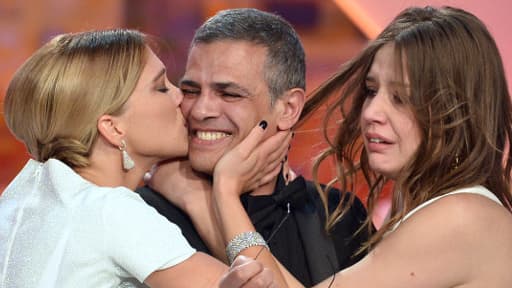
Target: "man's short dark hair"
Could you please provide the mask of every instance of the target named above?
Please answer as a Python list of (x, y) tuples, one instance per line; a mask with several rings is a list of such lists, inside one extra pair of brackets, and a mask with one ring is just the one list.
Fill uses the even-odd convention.
[(303, 47), (297, 34), (289, 22), (277, 15), (252, 8), (238, 8), (219, 11), (217, 14), (210, 18), (201, 26), (197, 30), (191, 44), (193, 46), (200, 43), (211, 43), (216, 41), (225, 40), (247, 41), (253, 43), (261, 45), (267, 48), (267, 57), (264, 70), (264, 77), (266, 82), (273, 102), (286, 91), (293, 88), (300, 88), (305, 89), (305, 55)]

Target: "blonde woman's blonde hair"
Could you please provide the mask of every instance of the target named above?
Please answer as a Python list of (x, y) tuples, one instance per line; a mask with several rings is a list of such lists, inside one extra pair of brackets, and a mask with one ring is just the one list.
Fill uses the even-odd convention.
[(66, 34), (57, 36), (44, 45), (18, 69), (8, 87), (4, 105), (4, 114), (7, 125), (14, 135), (25, 144), (34, 159), (43, 162), (51, 158), (58, 159), (73, 168), (88, 166), (92, 146), (98, 136), (97, 121), (100, 116), (106, 114), (115, 115), (121, 113), (124, 105), (134, 90), (146, 62), (147, 52), (146, 36), (138, 31), (128, 30), (105, 30)]

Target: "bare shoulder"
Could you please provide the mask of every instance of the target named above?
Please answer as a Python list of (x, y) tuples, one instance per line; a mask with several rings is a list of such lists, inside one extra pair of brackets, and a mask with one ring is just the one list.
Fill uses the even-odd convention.
[[(486, 233), (485, 237), (488, 238), (492, 235), (503, 237), (512, 237), (512, 213), (503, 206), (492, 200), (482, 195), (471, 193), (461, 193), (446, 196), (436, 201), (422, 209), (410, 219), (414, 222), (417, 221), (429, 226), (434, 225), (441, 229), (446, 229), (455, 233), (461, 237), (468, 236), (476, 241), (474, 233), (480, 234)], [(438, 220), (439, 222), (433, 220)]]
[(507, 272), (512, 263), (512, 214), (502, 206), (484, 196), (464, 193), (444, 197), (421, 209), (406, 220), (394, 231), (387, 234), (384, 238), (362, 261), (342, 272), (340, 276), (349, 284), (343, 287), (381, 287), (385, 288), (426, 287), (508, 287), (512, 281), (511, 273)]
[(414, 235), (421, 235), (421, 237), (434, 237), (430, 240), (448, 241), (451, 242), (455, 241), (459, 242), (458, 246), (462, 248), (476, 248), (471, 245), (477, 246), (480, 250), (486, 248), (487, 243), (493, 244), (491, 248), (495, 248), (495, 245), (501, 242), (512, 243), (512, 214), (505, 207), (486, 197), (481, 195), (470, 193), (460, 193), (446, 196), (421, 209), (404, 222), (396, 231), (399, 235), (401, 230), (406, 230)]
[[(421, 209), (407, 220), (397, 230), (396, 236), (412, 237), (414, 241), (418, 241), (427, 247), (431, 247), (431, 252), (437, 254), (441, 266), (448, 262), (453, 267), (459, 267), (462, 279), (473, 282), (497, 281), (493, 276), (502, 274), (498, 271), (511, 275), (505, 271), (512, 264), (512, 214), (503, 206), (484, 196), (471, 193), (460, 193), (446, 196)], [(503, 287), (498, 283), (494, 283), (495, 287)], [(508, 281), (512, 281), (512, 277), (508, 276)]]

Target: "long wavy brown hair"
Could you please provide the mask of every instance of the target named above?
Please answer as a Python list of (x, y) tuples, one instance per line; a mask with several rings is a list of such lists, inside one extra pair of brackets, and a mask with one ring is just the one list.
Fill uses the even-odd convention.
[[(494, 193), (508, 210), (512, 209), (512, 199), (510, 191), (510, 179), (512, 164), (509, 150), (512, 134), (511, 102), (501, 58), (495, 42), (483, 23), (475, 16), (465, 11), (450, 7), (435, 8), (431, 7), (420, 8), (414, 7), (403, 11), (356, 57), (344, 65), (342, 69), (321, 85), (310, 97), (301, 116), (301, 122), (332, 96), (336, 97), (328, 107), (324, 123), (324, 134), (329, 146), (316, 160), (313, 172), (316, 181), (320, 164), (325, 160), (334, 157), (337, 166), (337, 179), (343, 191), (356, 191), (358, 174), (362, 174), (369, 191), (367, 205), (370, 216), (366, 223), (369, 230), (378, 199), (388, 179), (376, 173), (369, 167), (367, 155), (361, 136), (360, 118), (365, 97), (365, 79), (377, 52), (384, 44), (393, 43), (395, 48), (396, 67), (408, 76), (409, 86), (407, 101), (421, 130), (422, 141), (415, 154), (402, 169), (399, 177), (394, 180), (392, 204), (389, 218), (364, 248), (372, 247), (408, 212), (427, 200), (459, 188), (482, 185)], [(343, 215), (350, 202), (339, 206), (329, 215), (326, 224), (328, 230)], [(327, 132), (327, 126), (340, 110), (342, 117), (336, 136), (330, 137)], [(325, 192), (317, 186), (327, 208)]]

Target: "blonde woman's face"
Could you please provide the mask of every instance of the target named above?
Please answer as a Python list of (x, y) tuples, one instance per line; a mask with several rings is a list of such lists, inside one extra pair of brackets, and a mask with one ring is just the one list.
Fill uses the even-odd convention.
[(413, 156), (421, 143), (421, 135), (419, 127), (409, 106), (403, 103), (400, 93), (408, 90), (408, 77), (403, 77), (404, 84), (401, 77), (396, 73), (394, 48), (393, 44), (387, 44), (378, 51), (366, 79), (366, 99), (363, 106), (360, 123), (365, 147), (368, 154), (369, 164), (372, 169), (392, 179), (396, 179), (401, 170)]
[(165, 67), (158, 57), (148, 48), (148, 55), (147, 62), (134, 91), (130, 98), (126, 104), (126, 111), (122, 115), (126, 124), (126, 141), (128, 151), (137, 164), (137, 158), (150, 158), (157, 161), (180, 156), (185, 156), (188, 150), (187, 131), (184, 119), (180, 109), (180, 105), (183, 98), (180, 90), (170, 83), (166, 75), (166, 71)]

